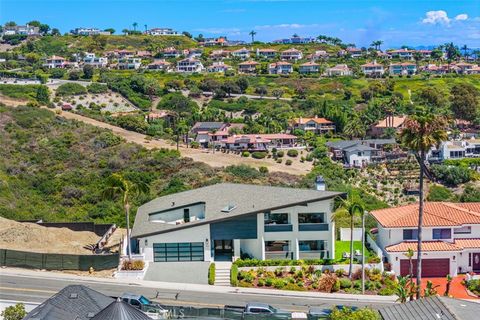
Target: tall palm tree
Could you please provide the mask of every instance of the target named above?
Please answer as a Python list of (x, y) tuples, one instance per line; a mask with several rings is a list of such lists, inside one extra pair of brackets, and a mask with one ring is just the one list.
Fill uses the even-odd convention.
[(349, 271), (348, 275), (351, 279), (352, 274), (353, 262), (353, 238), (354, 220), (355, 216), (363, 214), (365, 210), (363, 205), (358, 196), (352, 192), (350, 192), (346, 199), (340, 198), (339, 197), (340, 205), (337, 209), (332, 217), (333, 220), (337, 220), (339, 216), (343, 216), (348, 215), (350, 219), (350, 258)]
[(187, 144), (187, 148), (188, 146), (188, 140), (187, 142), (189, 128), (188, 125), (185, 120), (182, 119), (177, 122), (175, 126), (176, 142), (176, 148), (178, 152), (179, 148), (180, 137), (184, 136), (184, 139)]
[(138, 25), (137, 21), (136, 23), (135, 21), (132, 25), (134, 29), (135, 32)]
[(125, 28), (125, 29), (122, 30), (122, 33), (124, 33), (124, 35), (127, 35), (129, 30)]
[(107, 187), (104, 189), (103, 194), (105, 198), (113, 199), (117, 197), (121, 197), (123, 206), (125, 211), (125, 215), (127, 230), (127, 245), (128, 259), (131, 260), (131, 244), (130, 235), (129, 220), (130, 202), (132, 197), (135, 197), (143, 193), (147, 193), (150, 187), (145, 183), (141, 182), (139, 183), (129, 180), (122, 175), (117, 173), (113, 173), (107, 180)]
[(253, 30), (251, 31), (250, 31), (249, 35), (251, 36), (252, 42), (253, 43), (254, 42), (254, 38), (257, 33), (257, 32)]
[(146, 34), (148, 27), (147, 29), (147, 24), (144, 25), (145, 31)]
[(424, 182), (426, 155), (429, 150), (434, 146), (438, 146), (443, 141), (447, 140), (447, 132), (446, 134), (447, 121), (446, 117), (435, 115), (423, 108), (418, 110), (416, 114), (411, 116), (406, 119), (404, 128), (401, 132), (400, 136), (403, 145), (415, 153), (420, 164), (419, 187), (419, 209), (418, 232), (417, 259), (416, 282), (417, 299), (420, 298), (421, 278), (422, 241), (422, 235), (424, 208)]
[(352, 139), (355, 138), (361, 138), (365, 136), (366, 132), (365, 127), (362, 121), (358, 116), (354, 116), (354, 117), (350, 119), (344, 128), (344, 133)]
[(467, 45), (466, 44), (462, 46), (461, 49), (463, 51), (464, 55), (464, 57), (468, 58), (468, 53), (467, 53), (469, 49)]

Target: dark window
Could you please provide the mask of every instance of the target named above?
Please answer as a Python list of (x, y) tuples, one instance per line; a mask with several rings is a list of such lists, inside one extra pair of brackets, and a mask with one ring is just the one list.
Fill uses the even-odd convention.
[(325, 223), (325, 213), (300, 213), (299, 212), (298, 217), (299, 224), (312, 223)]
[(187, 208), (183, 210), (185, 211), (184, 212), (183, 214), (185, 223), (186, 222), (190, 222), (190, 210), (191, 209)]
[(140, 308), (140, 302), (136, 300), (132, 299), (131, 301), (130, 299), (130, 304), (133, 306), (138, 308), (139, 306)]
[(322, 251), (327, 249), (326, 246), (326, 241), (322, 240), (301, 240), (303, 241), (299, 241), (299, 250), (302, 251)]
[(163, 262), (186, 261), (204, 261), (204, 246), (202, 242), (198, 242), (194, 243), (154, 243), (153, 246), (154, 258), (154, 262)]
[(471, 234), (471, 226), (463, 226), (463, 227), (456, 229), (454, 229), (454, 234)]
[(451, 229), (433, 229), (433, 234), (432, 238), (435, 239), (450, 239), (451, 237)]
[(265, 213), (264, 216), (264, 223), (265, 225), (280, 224), (289, 224), (288, 217), (288, 213)]
[(468, 266), (471, 267), (472, 255), (472, 253), (469, 253), (468, 262)]
[(286, 241), (279, 240), (275, 241), (265, 241), (265, 251), (270, 252), (288, 252), (289, 250), (289, 241)]
[(417, 240), (418, 238), (418, 229), (404, 229), (403, 232), (403, 240)]

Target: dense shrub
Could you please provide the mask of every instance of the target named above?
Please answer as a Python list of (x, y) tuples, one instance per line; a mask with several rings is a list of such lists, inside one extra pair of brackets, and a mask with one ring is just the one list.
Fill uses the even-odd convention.
[(346, 278), (341, 278), (340, 281), (340, 287), (341, 289), (350, 288), (352, 285), (352, 281), (350, 279)]
[(105, 93), (108, 91), (108, 87), (105, 85), (97, 83), (91, 83), (91, 84), (87, 86), (87, 90), (89, 93), (96, 94)]
[(290, 157), (297, 157), (298, 155), (298, 150), (292, 149), (291, 149), (287, 151), (287, 155)]
[(288, 159), (285, 161), (285, 165), (289, 166), (292, 165), (292, 160)]
[(241, 157), (250, 157), (250, 152), (246, 151), (243, 151), (241, 155), (243, 156)]
[(238, 266), (235, 264), (234, 263), (231, 267), (230, 274), (230, 284), (235, 287), (238, 285)]
[(210, 285), (214, 285), (215, 283), (215, 263), (211, 263), (209, 267), (208, 278), (208, 284)]
[(61, 96), (78, 95), (85, 94), (87, 93), (87, 89), (83, 86), (77, 83), (64, 83), (58, 87), (56, 91), (56, 95)]
[(266, 157), (267, 155), (267, 153), (265, 152), (254, 152), (250, 155), (252, 155), (252, 158), (258, 159), (262, 159)]
[(472, 179), (472, 170), (468, 168), (458, 166), (454, 166), (440, 165), (436, 164), (431, 166), (431, 172), (437, 179), (441, 181), (447, 185), (456, 186), (456, 185), (468, 182)]
[(328, 319), (335, 320), (380, 320), (381, 318), (378, 311), (367, 307), (353, 311), (350, 307), (345, 307), (342, 309), (334, 308)]
[(38, 88), (42, 85), (26, 85), (6, 84), (0, 84), (0, 94), (13, 98), (17, 99), (34, 100), (37, 98), (37, 92)]
[(276, 157), (280, 157), (279, 158), (284, 156), (284, 151), (280, 150), (281, 151), (277, 151), (276, 155), (278, 156)]
[(258, 170), (252, 167), (245, 165), (234, 165), (226, 167), (225, 171), (231, 174), (236, 177), (249, 180), (252, 179), (256, 179), (261, 177), (262, 175)]

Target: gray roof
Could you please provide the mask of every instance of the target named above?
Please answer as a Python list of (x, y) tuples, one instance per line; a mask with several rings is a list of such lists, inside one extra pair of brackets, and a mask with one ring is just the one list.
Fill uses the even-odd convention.
[[(396, 144), (396, 143), (395, 139), (368, 139), (364, 140), (352, 140), (330, 141), (325, 143), (329, 147), (336, 149), (344, 150), (348, 149), (353, 150), (352, 147), (356, 146), (369, 147), (370, 144), (379, 145), (392, 144)], [(374, 148), (370, 148), (369, 150), (375, 150)]]
[(223, 122), (196, 122), (192, 128), (192, 130), (203, 131), (203, 130), (206, 131), (214, 129), (218, 129), (224, 126), (226, 124)]
[[(303, 189), (228, 183), (222, 183), (157, 198), (139, 207), (136, 215), (131, 237), (137, 237), (166, 232), (173, 230), (190, 227), (249, 214), (259, 213), (289, 206), (327, 199), (342, 195), (342, 192), (320, 191), (309, 189)], [(161, 211), (184, 207), (196, 203), (205, 203), (205, 219), (177, 225), (149, 221), (149, 214)], [(228, 213), (222, 211), (231, 204), (236, 207)]]
[(414, 319), (425, 320), (435, 319), (450, 320), (466, 320), (477, 319), (480, 313), (480, 304), (472, 302), (440, 296), (433, 296), (401, 304), (397, 304), (380, 309), (379, 311), (383, 320), (402, 320), (406, 319), (410, 320)]
[(151, 320), (151, 318), (141, 311), (124, 302), (119, 298), (117, 300), (112, 302), (111, 304), (94, 316), (91, 320)]
[(50, 320), (89, 320), (96, 314), (113, 302), (113, 298), (104, 295), (94, 290), (82, 285), (69, 285), (31, 311), (24, 319), (31, 320), (47, 319)]

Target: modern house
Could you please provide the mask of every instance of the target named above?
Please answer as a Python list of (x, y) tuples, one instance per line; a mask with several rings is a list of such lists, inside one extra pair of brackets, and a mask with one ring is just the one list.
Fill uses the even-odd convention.
[(254, 74), (257, 72), (257, 68), (259, 64), (258, 62), (254, 61), (244, 61), (246, 62), (239, 63), (238, 66), (238, 72), (244, 74)]
[(292, 48), (281, 52), (280, 56), (281, 60), (290, 60), (295, 61), (299, 60), (303, 58), (303, 54), (302, 51), (299, 50), (294, 48)]
[(83, 63), (86, 65), (90, 65), (96, 68), (102, 68), (107, 67), (108, 63), (108, 58), (106, 57), (98, 57), (94, 54), (96, 53), (85, 53), (85, 55), (83, 59)]
[(413, 59), (413, 55), (415, 52), (415, 50), (403, 49), (398, 49), (400, 50), (396, 50), (388, 51), (388, 54), (393, 58), (395, 58), (407, 60), (411, 60)]
[(213, 62), (213, 64), (207, 67), (207, 71), (211, 73), (216, 73), (220, 72), (221, 73), (225, 73), (227, 70), (231, 70), (232, 68), (231, 66), (224, 63), (225, 62), (219, 61), (221, 62)]
[(311, 60), (312, 61), (316, 61), (321, 59), (325, 59), (329, 57), (328, 53), (326, 51), (322, 50), (316, 50), (313, 54), (307, 55), (307, 57), (306, 58)]
[(428, 64), (428, 65), (421, 67), (421, 71), (432, 74), (445, 74), (449, 72), (450, 71), (450, 67), (446, 65), (442, 65)]
[(372, 139), (368, 140), (355, 140), (339, 141), (327, 142), (326, 145), (331, 153), (334, 160), (342, 161), (346, 165), (351, 167), (362, 168), (373, 162), (379, 162), (383, 161), (387, 158), (387, 154), (383, 149), (388, 145), (396, 145), (395, 139)]
[(126, 58), (121, 58), (119, 59), (117, 64), (117, 68), (121, 70), (135, 70), (140, 68), (141, 64), (141, 60), (140, 58), (130, 57), (124, 57)]
[(462, 62), (454, 64), (453, 66), (453, 70), (459, 74), (480, 74), (480, 68), (478, 65), (474, 64), (473, 64)]
[(287, 62), (283, 61), (279, 61), (274, 63), (269, 64), (268, 69), (269, 74), (289, 74), (293, 72), (293, 65)]
[(361, 69), (365, 76), (375, 77), (379, 77), (383, 75), (385, 72), (383, 65), (378, 63), (375, 60), (374, 62), (368, 63), (361, 65)]
[(132, 232), (132, 238), (138, 242), (139, 252), (149, 264), (149, 268), (156, 265), (180, 261), (187, 264), (192, 261), (232, 261), (245, 254), (257, 259), (305, 259), (334, 257), (335, 245), (334, 224), (331, 220), (334, 198), (342, 194), (337, 192), (311, 190), (240, 184), (222, 183), (157, 198), (138, 208)]
[(320, 65), (312, 61), (301, 64), (299, 67), (299, 73), (302, 74), (307, 74), (318, 73), (320, 70)]
[(76, 28), (70, 31), (71, 34), (76, 35), (86, 36), (101, 35), (110, 35), (110, 32), (106, 31), (103, 31), (97, 28), (90, 28), (78, 27), (80, 28)]
[(393, 128), (397, 134), (399, 132), (404, 128), (404, 123), (407, 117), (405, 116), (389, 116), (377, 122), (376, 124), (372, 125), (369, 131), (369, 135), (373, 137), (381, 137), (385, 135), (386, 131), (389, 128)]
[[(480, 272), (480, 202), (462, 203), (436, 202), (425, 202), (423, 222), (422, 267), (422, 277), (444, 277), (449, 274), (453, 276), (464, 272)], [(371, 211), (371, 215), (377, 220), (378, 232), (376, 236), (376, 243), (383, 251), (394, 272), (399, 275), (406, 276), (409, 272), (410, 261), (404, 254), (410, 249), (417, 251), (419, 205), (417, 203), (399, 207)], [(416, 267), (416, 253), (412, 260), (414, 271)]]
[(327, 68), (325, 72), (327, 76), (348, 76), (352, 75), (352, 72), (346, 64), (339, 64), (333, 67)]
[(33, 36), (40, 35), (40, 31), (39, 27), (33, 26), (31, 26), (27, 24), (28, 25), (22, 26), (17, 25), (13, 26), (3, 26), (3, 29), (2, 34), (7, 36), (8, 35), (20, 35)]
[(242, 59), (240, 60), (245, 60), (249, 58), (250, 56), (250, 51), (244, 47), (243, 48), (236, 50), (231, 51), (231, 56), (237, 58)]
[(404, 63), (396, 63), (390, 64), (389, 69), (389, 73), (392, 75), (413, 75), (417, 73), (417, 65), (414, 63), (406, 62), (402, 62)]
[(258, 47), (256, 51), (256, 55), (258, 58), (269, 59), (274, 59), (277, 55), (278, 54), (277, 50), (273, 49), (267, 49), (269, 48), (263, 49), (259, 49)]
[(196, 122), (192, 127), (190, 131), (191, 134), (196, 134), (199, 132), (208, 132), (223, 131), (227, 129), (230, 125), (229, 123), (221, 122)]
[(312, 37), (307, 37), (293, 36), (290, 38), (279, 39), (272, 41), (272, 43), (279, 44), (304, 44), (317, 42), (317, 39)]
[(55, 56), (55, 55), (46, 59), (46, 61), (43, 65), (44, 67), (49, 68), (64, 68), (66, 67), (68, 63), (65, 58), (64, 58), (60, 56)]
[(279, 149), (297, 148), (302, 146), (297, 144), (297, 137), (290, 134), (276, 133), (278, 134), (249, 134), (233, 135), (229, 136), (225, 139), (219, 141), (217, 145), (226, 150), (247, 151), (267, 151), (274, 148)]
[(438, 149), (435, 146), (427, 155), (427, 159), (433, 162), (442, 161), (450, 159), (476, 158), (480, 157), (480, 138), (470, 138), (472, 139), (456, 140), (450, 141), (446, 141), (441, 144)]
[(176, 31), (170, 28), (154, 28), (147, 30), (145, 33), (149, 35), (155, 36), (166, 35), (183, 35), (181, 34), (180, 34)]
[(156, 59), (151, 63), (146, 66), (146, 69), (151, 70), (165, 71), (169, 71), (171, 66), (171, 63), (162, 59)]
[(297, 129), (305, 131), (305, 132), (310, 131), (316, 134), (323, 134), (329, 132), (335, 132), (335, 124), (331, 121), (324, 118), (320, 118), (316, 116), (312, 118), (305, 118), (301, 117), (292, 119), (290, 123), (290, 129), (292, 132)]
[(188, 73), (201, 72), (205, 69), (201, 61), (197, 59), (193, 58), (187, 58), (182, 60), (178, 61), (176, 71), (182, 73)]

